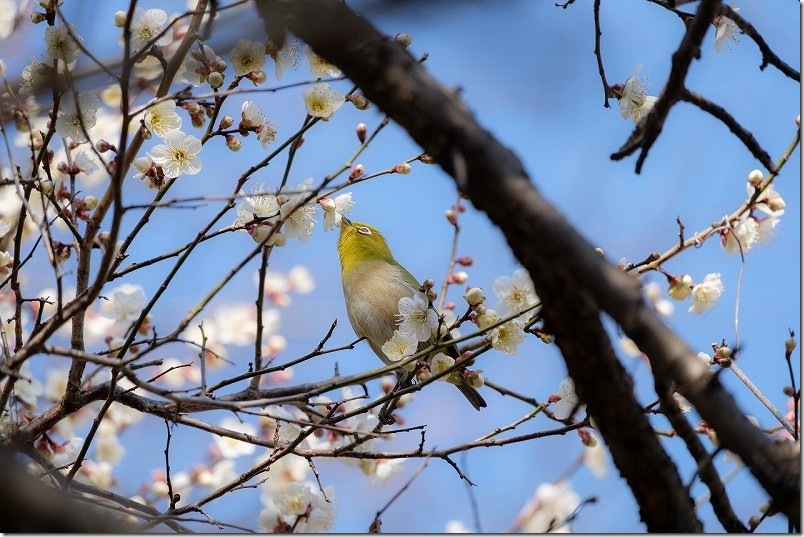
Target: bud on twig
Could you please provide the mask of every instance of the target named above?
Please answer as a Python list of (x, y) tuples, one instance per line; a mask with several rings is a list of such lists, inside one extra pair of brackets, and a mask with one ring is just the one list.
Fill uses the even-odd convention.
[(358, 139), (361, 143), (364, 143), (366, 139), (367, 129), (367, 125), (364, 123), (359, 123), (356, 127), (356, 131)]

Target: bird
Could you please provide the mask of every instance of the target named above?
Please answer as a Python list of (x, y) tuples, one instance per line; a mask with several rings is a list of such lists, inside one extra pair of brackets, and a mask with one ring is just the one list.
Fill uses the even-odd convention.
[[(412, 297), (421, 290), (420, 284), (394, 257), (384, 237), (376, 228), (361, 222), (355, 222), (343, 217), (340, 223), (340, 233), (337, 246), (342, 272), (342, 281), (348, 319), (357, 336), (365, 338), (373, 352), (387, 365), (395, 364), (383, 352), (382, 347), (393, 335), (399, 323), (398, 301), (403, 297)], [(457, 387), (476, 410), (488, 406), (477, 390), (456, 370), (446, 376), (446, 380)], [(445, 350), (454, 360), (460, 355), (455, 346), (451, 345)], [(419, 351), (435, 342), (432, 336), (429, 341), (419, 343)]]

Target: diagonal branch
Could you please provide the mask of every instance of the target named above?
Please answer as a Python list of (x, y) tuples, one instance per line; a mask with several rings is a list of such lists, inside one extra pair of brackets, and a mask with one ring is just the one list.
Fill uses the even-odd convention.
[(668, 80), (654, 106), (645, 119), (642, 120), (619, 151), (611, 155), (611, 160), (620, 160), (641, 148), (636, 167), (636, 173), (639, 174), (649, 151), (661, 132), (670, 110), (680, 98), (686, 77), (693, 59), (700, 58), (700, 47), (706, 32), (720, 5), (720, 0), (702, 0), (698, 10), (678, 48), (672, 57), (672, 65)]
[[(739, 455), (773, 499), (776, 506), (798, 525), (800, 516), (800, 464), (795, 446), (774, 442), (747, 420), (732, 398), (686, 344), (647, 307), (635, 282), (598, 255), (590, 244), (535, 190), (518, 159), (480, 126), (464, 105), (430, 76), (407, 52), (341, 3), (324, 0), (260, 0), (256, 5), (274, 33), (286, 28), (307, 42), (317, 53), (340, 68), (381, 109), (404, 128), (451, 176), (456, 174), (454, 162), (465, 161), (465, 183), (458, 187), (502, 230), (514, 254), (529, 271), (544, 302), (545, 320), (562, 332), (562, 348), (570, 370), (581, 366), (589, 370), (579, 377), (579, 392), (589, 398), (588, 404), (604, 434), (623, 475), (636, 469), (622, 460), (653, 457), (654, 437), (644, 438), (639, 429), (629, 438), (639, 443), (621, 446), (610, 435), (618, 426), (609, 422), (608, 408), (597, 406), (601, 390), (609, 394), (608, 402), (633, 400), (633, 393), (624, 390), (619, 378), (610, 389), (602, 373), (590, 386), (591, 370), (603, 373), (617, 369), (610, 361), (608, 341), (593, 332), (593, 343), (584, 343), (587, 328), (597, 329), (594, 313), (598, 307), (610, 315), (650, 358), (654, 374), (670, 378), (717, 432), (723, 446)], [(677, 475), (672, 480), (660, 466), (658, 471), (625, 477), (654, 483), (653, 494), (667, 498), (660, 514), (653, 510), (653, 498), (642, 497), (634, 490), (649, 530), (691, 529), (697, 521), (677, 494)], [(680, 51), (674, 55), (674, 73), (681, 81), (720, 2), (704, 0)]]

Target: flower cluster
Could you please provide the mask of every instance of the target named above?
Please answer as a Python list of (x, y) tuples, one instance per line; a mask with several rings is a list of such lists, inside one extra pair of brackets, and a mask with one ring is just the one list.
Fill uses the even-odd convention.
[(730, 222), (729, 226), (721, 231), (721, 244), (728, 254), (737, 253), (744, 254), (758, 244), (764, 244), (773, 240), (776, 227), (785, 211), (786, 203), (774, 188), (773, 184), (764, 182), (762, 172), (754, 169), (749, 175), (746, 187), (750, 211), (745, 212), (735, 221)]
[(325, 210), (324, 226), (327, 230), (336, 225), (340, 225), (341, 218), (348, 213), (354, 204), (351, 200), (351, 193), (342, 194), (332, 200), (326, 197), (317, 202), (312, 188), (312, 180), (308, 179), (292, 189), (284, 187), (277, 192), (266, 191), (261, 185), (248, 195), (241, 191), (235, 225), (244, 227), (256, 242), (268, 245), (284, 246), (290, 237), (306, 243), (313, 231), (320, 204)]

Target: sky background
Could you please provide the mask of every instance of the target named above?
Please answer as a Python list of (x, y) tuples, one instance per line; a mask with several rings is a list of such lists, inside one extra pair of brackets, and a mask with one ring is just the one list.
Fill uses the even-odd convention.
[[(386, 34), (411, 33), (413, 55), (429, 54), (424, 66), (446, 86), (456, 88), (477, 119), (522, 160), (535, 186), (610, 260), (640, 261), (653, 251), (663, 252), (677, 242), (677, 216), (685, 223), (687, 237), (733, 212), (745, 199), (747, 173), (761, 166), (722, 123), (685, 102), (674, 107), (639, 176), (634, 173), (636, 159), (610, 160), (632, 131), (634, 123), (621, 117), (616, 100), (606, 109), (595, 57), (592, 1), (580, 0), (563, 10), (546, 1), (361, 1), (347, 2)], [(675, 303), (675, 313), (666, 320), (694, 349), (711, 353), (711, 343), (735, 340), (735, 312), (739, 306), (740, 367), (783, 413), (787, 404), (781, 388), (789, 383), (783, 345), (789, 330), (800, 328), (800, 153), (797, 149), (774, 184), (788, 205), (774, 242), (746, 253), (744, 266), (737, 255), (727, 256), (715, 238), (667, 263), (664, 269), (700, 281), (707, 273), (720, 272), (726, 290), (717, 306), (702, 316), (687, 312), (688, 302)], [(541, 482), (552, 482), (567, 471), (584, 451), (576, 433), (459, 455), (455, 459), (476, 484), (470, 492), (450, 466), (435, 459), (382, 517), (384, 532), (441, 532), (449, 520), (461, 520), (472, 530), (504, 532)], [(384, 233), (397, 259), (418, 279), (433, 278), (440, 285), (447, 266), (453, 233), (443, 214), (455, 201), (453, 181), (437, 167), (414, 164), (412, 174), (386, 176), (349, 188), (356, 204), (349, 217), (372, 224)], [(799, 85), (771, 66), (760, 72), (761, 53), (745, 35), (716, 54), (712, 27), (687, 78), (687, 87), (729, 110), (776, 161), (793, 139), (800, 107)], [(311, 271), (317, 287), (282, 310), (280, 333), (289, 341), (281, 360), (309, 353), (336, 318), (340, 322), (329, 344), (344, 345), (355, 339), (345, 315), (335, 243), (338, 234), (318, 226), (306, 245), (293, 240), (272, 255), (271, 269), (285, 271), (302, 264)], [(601, 11), (603, 61), (609, 83), (624, 82), (641, 63), (650, 94), (658, 95), (671, 67), (671, 57), (685, 31), (676, 15), (648, 2), (604, 4)], [(526, 414), (527, 406), (483, 389), (489, 407), (476, 414), (452, 388), (439, 383), (421, 392), (403, 414), (406, 425), (427, 424), (428, 446), (442, 448), (475, 439)], [(179, 274), (169, 298), (154, 309), (155, 323), (176, 323), (255, 243), (244, 233), (225, 235), (202, 246)], [(335, 532), (365, 532), (375, 514), (414, 473), (420, 462), (412, 460), (384, 486), (372, 486), (360, 470), (335, 459), (316, 462), (323, 483), (335, 485), (339, 508)], [(309, 132), (291, 171), (290, 185), (331, 173), (357, 148), (353, 127), (361, 120), (373, 128), (383, 117), (375, 107), (363, 112), (347, 105)], [(556, 390), (567, 371), (557, 350), (530, 337), (515, 357), (490, 351), (477, 363), (488, 379), (543, 401)], [(576, 532), (643, 532), (636, 504), (612, 465), (602, 480), (583, 468), (572, 474), (572, 486), (582, 497), (597, 496), (599, 503), (585, 507), (572, 526)], [(491, 283), (520, 267), (497, 229), (467, 202), (457, 254), (474, 256), (467, 284), (484, 288), (493, 306)], [(266, 154), (252, 135), (235, 154), (216, 143), (204, 147), (202, 173), (180, 179), (169, 197), (228, 196), (239, 174)], [(737, 5), (782, 60), (799, 70), (799, 4), (752, 0)], [(164, 422), (147, 418), (121, 438), (129, 451), (116, 473), (122, 494), (132, 494), (163, 461)], [(205, 208), (156, 212), (149, 235), (130, 250), (133, 261), (186, 243), (222, 202), (211, 202)], [(123, 3), (69, 2), (63, 8), (89, 47), (107, 60), (119, 55), (112, 15)], [(329, 355), (295, 368), (293, 383), (328, 379), (336, 365), (344, 376), (378, 367), (379, 363), (365, 343), (351, 352)], [(421, 152), (402, 130), (391, 124), (359, 159), (369, 172), (387, 168)], [(299, 90), (254, 94), (253, 98), (286, 137), (303, 123), (304, 110)], [(260, 493), (246, 488), (208, 507), (218, 519), (255, 528)], [(11, 74), (44, 50), (38, 27), (0, 42)], [(745, 470), (728, 485), (733, 506), (743, 521), (753, 514), (766, 495)], [(246, 16), (220, 26), (212, 48), (226, 60), (233, 39), (264, 37), (256, 17)], [(180, 426), (172, 439), (177, 471), (203, 457), (208, 438)], [(256, 258), (212, 304), (254, 301)], [(744, 410), (766, 427), (775, 425), (772, 417), (730, 372), (721, 376)], [(642, 403), (655, 399), (647, 364), (616, 349), (633, 375)], [(142, 285), (150, 297), (171, 265), (161, 264), (132, 274), (126, 281)], [(681, 467), (682, 481), (690, 480), (693, 469), (679, 439), (661, 440)], [(277, 186), (285, 166), (284, 156), (255, 176), (250, 185)], [(129, 178), (127, 200), (147, 200), (153, 193)], [(707, 503), (698, 512), (707, 530), (722, 530)], [(516, 434), (555, 428), (541, 417), (518, 428)], [(410, 449), (418, 444), (418, 434), (389, 441), (389, 449)], [(140, 7), (184, 11), (184, 2), (139, 2)], [(778, 516), (760, 525), (761, 531), (786, 531), (786, 523)], [(243, 369), (251, 348), (231, 348), (230, 357)], [(304, 66), (287, 74), (282, 83), (310, 79)], [(242, 97), (227, 102), (227, 113), (237, 118)], [(464, 288), (452, 286), (447, 299), (459, 302)], [(716, 464), (725, 473), (735, 465), (719, 456)], [(249, 469), (254, 457), (241, 457), (237, 470)], [(477, 503), (480, 527), (474, 526), (471, 495)], [(269, 59), (267, 87), (277, 86)], [(208, 413), (204, 418), (215, 424), (226, 414)], [(5, 48), (24, 37), (25, 50)], [(664, 283), (662, 275), (647, 275), (643, 280)], [(191, 360), (189, 347), (175, 357)], [(697, 483), (692, 490), (696, 499), (704, 490)], [(232, 223), (233, 211), (218, 227)], [(694, 12), (697, 2), (682, 8)]]

